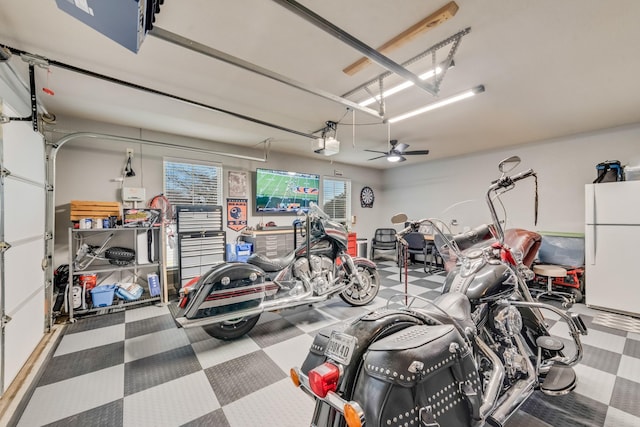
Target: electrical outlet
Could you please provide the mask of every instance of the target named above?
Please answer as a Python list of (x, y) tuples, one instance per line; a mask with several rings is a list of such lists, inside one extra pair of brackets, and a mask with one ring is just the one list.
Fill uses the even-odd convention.
[(128, 148), (127, 147), (126, 152), (128, 158), (133, 158), (134, 153), (134, 149), (130, 148)]

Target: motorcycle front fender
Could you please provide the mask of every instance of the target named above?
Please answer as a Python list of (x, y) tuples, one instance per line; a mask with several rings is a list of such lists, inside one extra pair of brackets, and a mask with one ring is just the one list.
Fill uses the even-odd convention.
[(265, 283), (265, 272), (258, 267), (247, 263), (224, 263), (216, 266), (203, 275), (188, 293), (188, 301), (183, 309), (178, 314), (176, 320), (180, 326), (186, 327), (218, 322), (235, 318), (257, 314), (263, 311), (262, 306), (266, 296), (277, 291), (277, 285), (271, 282)]
[(377, 267), (375, 263), (367, 258), (361, 257), (352, 257), (353, 261), (356, 266), (364, 266), (376, 269)]

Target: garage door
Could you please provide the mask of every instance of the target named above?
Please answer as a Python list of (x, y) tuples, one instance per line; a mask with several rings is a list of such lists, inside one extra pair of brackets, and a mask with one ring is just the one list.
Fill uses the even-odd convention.
[[(29, 121), (13, 121), (0, 125), (0, 164), (2, 172), (0, 183), (0, 249), (0, 314), (2, 318), (2, 332), (0, 340), (0, 355), (1, 393), (5, 392), (43, 336), (45, 328), (46, 311), (44, 286), (45, 282), (42, 261), (44, 257), (45, 213), (45, 168), (44, 143), (41, 135), (33, 131)], [(4, 116), (17, 116), (7, 105), (2, 106)]]

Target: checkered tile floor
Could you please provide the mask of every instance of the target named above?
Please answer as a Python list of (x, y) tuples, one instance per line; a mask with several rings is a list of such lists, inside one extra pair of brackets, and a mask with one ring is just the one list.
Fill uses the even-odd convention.
[[(14, 416), (12, 423), (21, 426), (210, 426), (225, 427), (266, 426), (291, 427), (308, 426), (313, 408), (312, 400), (293, 386), (286, 376), (291, 366), (300, 366), (317, 331), (348, 318), (363, 314), (369, 309), (350, 307), (337, 298), (310, 310), (306, 307), (263, 315), (258, 325), (245, 337), (233, 342), (224, 342), (211, 338), (200, 328), (186, 330), (176, 328), (167, 306), (150, 306), (102, 316), (82, 319), (67, 328), (52, 358), (47, 364), (22, 413)], [(592, 320), (601, 313), (577, 303), (572, 310), (580, 312), (590, 328), (589, 335), (584, 337), (585, 357), (577, 369), (579, 384), (574, 392), (564, 397), (550, 398), (536, 392), (509, 421), (508, 426), (640, 426), (640, 334), (604, 326)], [(409, 276), (408, 292), (428, 298), (436, 297), (444, 279), (443, 275), (426, 275), (419, 266), (412, 266)], [(372, 307), (384, 305), (388, 297), (403, 290), (394, 262), (379, 263), (383, 286)], [(551, 332), (570, 344), (566, 326), (550, 316)]]

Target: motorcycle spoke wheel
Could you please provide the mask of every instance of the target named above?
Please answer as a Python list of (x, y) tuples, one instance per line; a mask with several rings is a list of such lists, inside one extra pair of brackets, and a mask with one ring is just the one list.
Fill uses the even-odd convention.
[(357, 273), (360, 279), (361, 285), (354, 281), (352, 285), (343, 291), (340, 296), (344, 301), (353, 306), (361, 306), (369, 304), (377, 295), (379, 289), (380, 281), (378, 271), (372, 268), (364, 266), (357, 266)]
[(248, 316), (235, 319), (210, 325), (203, 326), (203, 330), (212, 337), (222, 340), (233, 340), (241, 337), (250, 331), (255, 325), (259, 319), (260, 315), (253, 316)]

